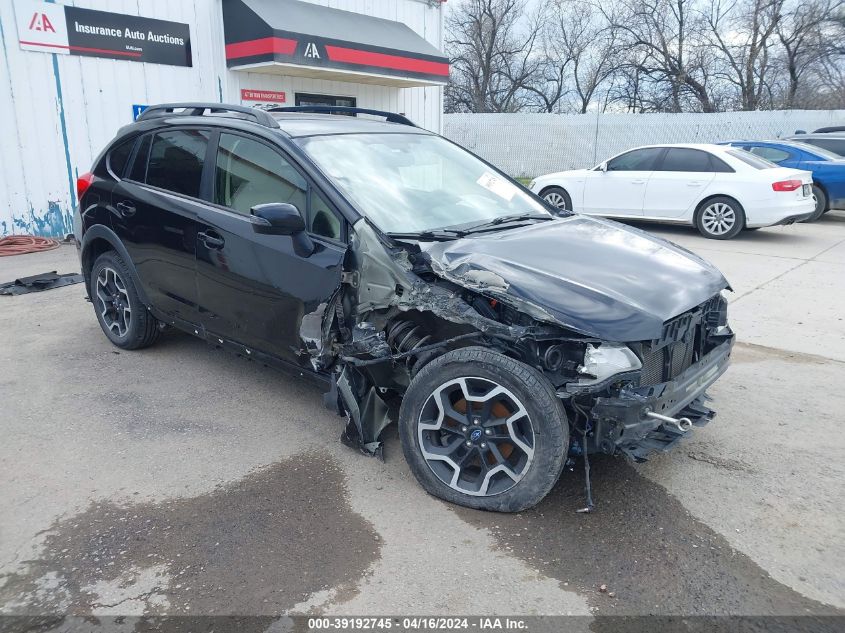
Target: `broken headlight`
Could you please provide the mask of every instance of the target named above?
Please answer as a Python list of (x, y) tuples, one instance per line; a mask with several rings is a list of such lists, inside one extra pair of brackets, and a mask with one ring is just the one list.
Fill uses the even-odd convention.
[(578, 385), (588, 385), (600, 383), (617, 374), (642, 369), (642, 363), (632, 350), (623, 344), (603, 343), (597, 347), (591, 344), (587, 344), (583, 364), (576, 369), (580, 375)]

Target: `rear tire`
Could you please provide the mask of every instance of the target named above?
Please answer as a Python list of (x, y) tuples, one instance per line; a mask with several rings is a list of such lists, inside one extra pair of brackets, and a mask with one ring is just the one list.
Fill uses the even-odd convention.
[(128, 350), (140, 349), (152, 345), (158, 337), (160, 331), (159, 324), (139, 298), (134, 277), (124, 260), (114, 251), (107, 251), (97, 258), (91, 270), (89, 293), (99, 323), (106, 337), (117, 347)]
[(549, 204), (555, 208), (568, 211), (572, 211), (573, 207), (571, 199), (567, 191), (560, 187), (553, 186), (546, 189), (541, 193), (541, 197)]
[(813, 222), (819, 219), (829, 209), (829, 205), (827, 196), (823, 189), (822, 189), (815, 184), (812, 185), (812, 194), (816, 202), (815, 212), (808, 218), (801, 222)]
[(708, 239), (724, 240), (731, 239), (740, 233), (745, 225), (745, 218), (744, 211), (739, 203), (734, 199), (724, 196), (717, 196), (702, 203), (696, 211), (694, 218), (694, 224), (701, 234)]
[(413, 379), (404, 397), (400, 411), (399, 432), (404, 455), (414, 475), (427, 492), (444, 500), (471, 508), (514, 513), (534, 506), (547, 495), (560, 476), (568, 452), (569, 429), (565, 411), (552, 386), (538, 370), (513, 359), (484, 348), (471, 347), (448, 352), (427, 364)]

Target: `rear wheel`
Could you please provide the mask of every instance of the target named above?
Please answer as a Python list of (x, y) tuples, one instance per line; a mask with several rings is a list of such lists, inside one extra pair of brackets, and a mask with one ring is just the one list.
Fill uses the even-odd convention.
[(115, 251), (108, 251), (97, 258), (91, 270), (89, 294), (98, 320), (104, 333), (114, 345), (127, 350), (138, 349), (152, 345), (159, 336), (158, 322), (149, 312), (139, 297), (131, 271), (121, 257)]
[(812, 222), (818, 220), (828, 209), (828, 199), (825, 191), (813, 183), (812, 190), (812, 194), (816, 204), (813, 215), (802, 221), (805, 222)]
[(572, 211), (573, 207), (571, 199), (567, 191), (560, 187), (550, 187), (542, 192), (543, 199), (553, 207), (563, 210)]
[(705, 237), (712, 239), (724, 240), (733, 238), (742, 231), (745, 224), (745, 218), (743, 209), (734, 199), (723, 196), (719, 196), (708, 200), (700, 205), (695, 214), (695, 224), (700, 233)]
[(512, 512), (532, 507), (548, 493), (560, 476), (568, 449), (568, 425), (563, 408), (552, 386), (539, 371), (520, 362), (484, 348), (473, 347), (448, 352), (425, 366), (412, 381), (404, 397), (400, 412), (400, 435), (405, 458), (420, 484), (431, 494), (451, 502), (477, 509)]

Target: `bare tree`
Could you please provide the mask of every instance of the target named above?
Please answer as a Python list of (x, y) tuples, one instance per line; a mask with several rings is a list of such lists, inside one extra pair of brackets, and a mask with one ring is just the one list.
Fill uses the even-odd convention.
[(462, 0), (451, 5), (447, 21), (447, 50), (452, 60), (450, 82), (446, 89), (446, 108), (448, 112), (587, 111), (593, 107), (613, 107), (638, 112), (723, 111), (737, 109), (754, 110), (777, 107), (845, 107), (845, 0), (553, 0), (549, 1), (507, 0)]
[(691, 97), (696, 104), (694, 108), (708, 113), (714, 110), (707, 84), (709, 75), (706, 68), (706, 56), (689, 54), (698, 46), (702, 31), (701, 14), (693, 9), (694, 0), (617, 0), (617, 2), (603, 4), (601, 9), (610, 27), (618, 33), (622, 43), (645, 53), (640, 63), (640, 73), (669, 88), (672, 111), (683, 111), (686, 97)]
[(569, 79), (577, 99), (576, 111), (586, 113), (599, 88), (610, 80), (617, 70), (616, 50), (617, 46), (616, 30), (610, 27), (593, 4), (584, 0), (556, 0), (552, 7), (547, 25), (544, 31), (544, 44), (550, 61), (562, 79)]
[(706, 15), (714, 48), (718, 53), (723, 66), (719, 76), (736, 87), (739, 92), (739, 106), (745, 110), (756, 110), (770, 104), (764, 102), (772, 83), (771, 73), (772, 69), (771, 48), (774, 43), (777, 28), (782, 16), (783, 0), (712, 0)]
[(807, 56), (814, 60), (801, 77), (795, 104), (791, 107), (829, 108), (845, 109), (845, 0), (836, 0), (831, 6), (828, 18), (820, 22), (816, 43), (808, 46)]
[(809, 0), (809, 2), (799, 4), (790, 10), (785, 12), (777, 25), (776, 30), (781, 47), (780, 55), (787, 82), (786, 94), (781, 106), (788, 108), (795, 107), (801, 81), (807, 75), (823, 60), (827, 51), (825, 43), (825, 26), (831, 21), (836, 5), (842, 3), (835, 0)]
[(464, 0), (458, 8), (452, 10), (446, 21), (447, 34), (446, 47), (451, 60), (450, 82), (446, 90), (446, 111), (483, 112), (510, 112), (522, 109), (530, 102), (525, 87), (535, 85), (541, 74), (543, 59), (538, 49), (539, 37), (539, 19), (525, 19), (526, 0)]

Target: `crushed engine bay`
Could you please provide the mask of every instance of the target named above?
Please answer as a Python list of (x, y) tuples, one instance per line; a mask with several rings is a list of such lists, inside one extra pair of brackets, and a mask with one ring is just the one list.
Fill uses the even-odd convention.
[[(727, 325), (726, 302), (720, 292), (729, 286), (717, 269), (684, 250), (613, 222), (575, 215), (551, 222), (468, 239), (423, 241), (393, 239), (379, 233), (364, 218), (355, 224), (338, 291), (303, 318), (299, 336), (315, 370), (331, 374), (331, 388), (324, 398), (328, 407), (349, 419), (342, 439), (369, 454), (380, 453), (380, 434), (396, 417), (396, 403), (419, 370), (433, 358), (457, 347), (483, 346), (541, 370), (563, 402), (572, 432), (568, 454), (623, 452), (637, 461), (674, 444), (692, 424), (705, 424), (715, 414), (705, 406), (705, 389), (726, 370), (734, 337)], [(648, 268), (649, 281), (638, 277), (636, 271)]]

